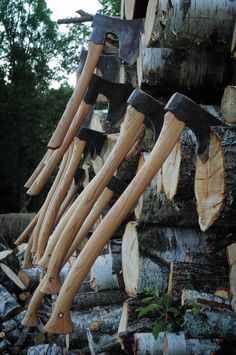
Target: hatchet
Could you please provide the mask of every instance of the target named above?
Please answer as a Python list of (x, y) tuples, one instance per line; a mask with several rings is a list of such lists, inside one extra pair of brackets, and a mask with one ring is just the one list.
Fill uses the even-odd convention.
[[(112, 151), (102, 168), (94, 178), (90, 182), (83, 191), (83, 196), (78, 196), (78, 203), (64, 229), (62, 232), (51, 257), (47, 273), (41, 291), (49, 294), (59, 292), (60, 288), (59, 273), (62, 263), (73, 240), (80, 227), (84, 221), (92, 207), (119, 166), (138, 138), (141, 131), (142, 131), (145, 117), (145, 113), (136, 111), (135, 105), (139, 105), (139, 97), (131, 95), (131, 99), (127, 102), (129, 103), (119, 137)], [(159, 108), (156, 114), (156, 120), (161, 127), (163, 120), (163, 104), (159, 102)], [(153, 108), (149, 105), (149, 111)], [(57, 230), (55, 229), (54, 233), (57, 234)]]
[(139, 39), (140, 33), (143, 28), (143, 19), (127, 20), (122, 20), (118, 18), (111, 17), (97, 13), (94, 17), (92, 24), (93, 30), (91, 37), (88, 43), (88, 52), (84, 66), (77, 82), (72, 96), (48, 144), (48, 147), (54, 149), (58, 148), (62, 143), (65, 135), (83, 98), (85, 92), (103, 49), (106, 39), (107, 33), (115, 34), (119, 40), (119, 57), (127, 63), (132, 64), (135, 62), (138, 56), (139, 46)]
[[(71, 304), (77, 290), (96, 259), (112, 235), (130, 211), (132, 211), (138, 199), (161, 167), (163, 163), (175, 145), (179, 138), (181, 133), (186, 125), (193, 130), (198, 142), (198, 154), (203, 161), (207, 160), (210, 132), (210, 126), (222, 124), (223, 123), (213, 116), (187, 97), (179, 93), (175, 93), (171, 98), (165, 107), (166, 112), (162, 129), (158, 139), (148, 159), (124, 192), (104, 218), (86, 244), (73, 265), (62, 287), (53, 310), (51, 317), (45, 327), (45, 331), (56, 334), (69, 333), (73, 331), (73, 325), (71, 321), (70, 314)], [(141, 94), (139, 90), (137, 94)]]
[[(63, 177), (62, 177), (53, 197), (50, 202), (40, 228), (38, 239), (38, 244), (37, 248), (35, 264), (42, 258), (50, 234), (51, 234), (58, 211), (75, 174), (81, 160), (82, 155), (86, 149), (86, 147), (93, 159), (95, 156), (100, 154), (106, 139), (106, 135), (102, 133), (88, 128), (82, 127), (79, 131), (76, 138), (74, 140), (74, 145), (72, 155)], [(79, 177), (77, 175), (77, 180)]]
[(41, 190), (55, 169), (58, 163), (74, 138), (89, 112), (95, 103), (98, 95), (102, 94), (108, 98), (109, 104), (107, 119), (113, 122), (118, 122), (124, 115), (126, 108), (126, 101), (133, 89), (131, 84), (123, 84), (113, 83), (93, 74), (93, 75), (83, 100), (66, 134), (62, 144), (55, 152), (36, 179), (27, 192), (28, 195), (33, 196), (37, 195)]
[[(76, 237), (73, 244), (67, 254), (63, 262), (63, 266), (75, 250), (76, 250), (87, 235), (90, 230), (114, 195), (115, 194), (119, 195), (123, 193), (123, 192), (127, 186), (124, 182), (117, 177), (113, 176), (112, 178), (97, 201), (83, 224)], [(27, 309), (25, 317), (22, 323), (27, 326), (35, 326), (39, 324), (38, 314), (37, 316), (38, 309), (45, 295), (45, 294), (40, 291), (43, 280), (42, 281), (35, 291), (33, 296)], [(48, 259), (50, 261), (50, 254), (46, 254), (48, 258), (43, 261), (46, 265)], [(56, 240), (54, 246), (54, 248), (57, 241)], [(44, 267), (45, 265), (39, 265)]]

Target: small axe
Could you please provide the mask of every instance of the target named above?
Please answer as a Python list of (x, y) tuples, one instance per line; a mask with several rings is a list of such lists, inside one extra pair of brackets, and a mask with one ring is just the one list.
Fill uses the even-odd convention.
[[(59, 278), (59, 274), (62, 263), (75, 236), (88, 214), (94, 204), (117, 169), (136, 142), (142, 130), (146, 113), (146, 120), (148, 124), (153, 117), (152, 112), (155, 108), (155, 121), (159, 123), (159, 131), (163, 121), (163, 104), (157, 101), (155, 101), (155, 107), (153, 105), (153, 99), (149, 95), (145, 94), (143, 99), (147, 104), (144, 110), (141, 107), (138, 112), (136, 108), (140, 107), (140, 95), (132, 94), (128, 101), (128, 106), (119, 137), (112, 151), (102, 168), (86, 187), (78, 198), (78, 202), (76, 207), (72, 212), (71, 216), (62, 232), (60, 231), (60, 237), (56, 245), (50, 260), (47, 273), (45, 276), (42, 286), (42, 292), (49, 294), (58, 293), (61, 287)], [(58, 232), (57, 227), (52, 234), (57, 234)], [(157, 102), (159, 105), (157, 109)]]
[(73, 326), (70, 316), (70, 308), (75, 294), (97, 257), (101, 252), (112, 235), (126, 217), (133, 209), (137, 201), (158, 171), (166, 159), (178, 140), (185, 126), (193, 130), (198, 140), (198, 155), (206, 162), (210, 131), (210, 126), (220, 125), (223, 123), (203, 109), (189, 98), (179, 93), (175, 93), (168, 102), (165, 108), (165, 113), (163, 126), (158, 139), (148, 159), (121, 196), (107, 214), (90, 238), (76, 260), (63, 284), (50, 319), (45, 327), (45, 331), (56, 334), (67, 334), (73, 331)]
[(115, 34), (119, 40), (119, 57), (127, 63), (132, 64), (135, 62), (138, 56), (139, 44), (139, 39), (140, 33), (143, 28), (143, 19), (127, 20), (111, 17), (97, 13), (94, 17), (92, 24), (93, 30), (91, 37), (88, 43), (88, 52), (84, 66), (75, 87), (74, 91), (60, 120), (48, 144), (49, 148), (54, 149), (58, 148), (62, 143), (65, 135), (78, 109), (95, 68), (96, 67), (106, 41), (107, 33)]
[(66, 134), (62, 144), (53, 154), (31, 186), (27, 191), (27, 195), (33, 196), (38, 195), (55, 169), (57, 165), (68, 148), (78, 131), (85, 119), (85, 118), (89, 113), (96, 101), (97, 97), (100, 93), (107, 97), (109, 101), (109, 105), (107, 119), (116, 122), (122, 118), (126, 110), (126, 105), (127, 99), (133, 90), (132, 84), (119, 84), (110, 82), (98, 76), (93, 75), (83, 100)]

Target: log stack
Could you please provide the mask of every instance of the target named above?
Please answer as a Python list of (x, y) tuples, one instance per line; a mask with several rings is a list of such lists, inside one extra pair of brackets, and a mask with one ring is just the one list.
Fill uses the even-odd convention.
[[(75, 139), (63, 156), (61, 164), (44, 204), (34, 215), (19, 215), (20, 225), (17, 235), (4, 225), (6, 217), (2, 215), (3, 227), (0, 237), (0, 293), (1, 305), (0, 352), (16, 353), (27, 348), (27, 354), (57, 354), (61, 353), (108, 354), (213, 354), (225, 353), (223, 349), (236, 347), (235, 317), (236, 303), (236, 239), (235, 235), (236, 207), (236, 173), (235, 159), (236, 135), (235, 20), (236, 8), (235, 1), (212, 1), (210, 5), (206, 1), (122, 0), (120, 17), (127, 20), (145, 18), (144, 33), (140, 34), (140, 51), (138, 61), (132, 66), (125, 64), (120, 75), (124, 81), (133, 83), (165, 104), (175, 91), (186, 94), (224, 122), (225, 126), (211, 128), (209, 141), (208, 162), (202, 163), (197, 154), (197, 141), (191, 130), (185, 128), (179, 140), (161, 168), (126, 219), (95, 261), (87, 277), (76, 294), (71, 311), (74, 330), (70, 335), (53, 338), (43, 331), (43, 324), (47, 323), (55, 301), (55, 296), (39, 295), (38, 314), (41, 324), (36, 328), (24, 327), (20, 324), (30, 306), (30, 300), (37, 292), (39, 283), (47, 270), (51, 256), (61, 234), (71, 219), (71, 206), (77, 206), (77, 197), (83, 197), (83, 190), (102, 168), (118, 139), (123, 120), (113, 125), (106, 121), (107, 109), (100, 110), (95, 106), (90, 121), (90, 128), (106, 134), (106, 141), (99, 156), (81, 153), (82, 160), (76, 166), (82, 166), (85, 172), (77, 178), (74, 154), (77, 143)], [(157, 138), (151, 129), (142, 125), (137, 141), (115, 172), (116, 176), (129, 184), (148, 158)], [(74, 262), (93, 232), (119, 197), (117, 192), (108, 195), (102, 211), (98, 210), (99, 203), (93, 208), (78, 232), (86, 234), (67, 259), (60, 275), (63, 282)], [(169, 308), (176, 314), (181, 311), (181, 327), (174, 328)], [(161, 297), (169, 302), (161, 305), (161, 317), (151, 303), (160, 301)], [(43, 159), (39, 170), (50, 161), (53, 151), (49, 150)], [(158, 325), (159, 317), (164, 322), (155, 340), (152, 331)], [(151, 312), (147, 312), (144, 317), (139, 316), (147, 299)], [(35, 176), (25, 184), (30, 188)], [(116, 51), (111, 45), (106, 52)], [(13, 240), (19, 246), (13, 250)], [(91, 214), (96, 210), (96, 216)]]

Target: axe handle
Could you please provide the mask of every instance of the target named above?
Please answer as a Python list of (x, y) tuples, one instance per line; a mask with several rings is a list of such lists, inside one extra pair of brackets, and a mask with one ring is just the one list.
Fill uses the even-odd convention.
[(32, 232), (36, 224), (40, 214), (40, 209), (25, 229), (14, 243), (15, 245), (19, 245), (25, 242), (29, 236)]
[(97, 257), (105, 246), (114, 232), (126, 217), (129, 212), (133, 209), (137, 201), (160, 168), (176, 143), (185, 125), (183, 122), (177, 120), (172, 113), (167, 112), (165, 118), (162, 130), (158, 139), (148, 159), (130, 184), (96, 229), (77, 258), (65, 280), (56, 302), (55, 306), (50, 319), (45, 328), (46, 331), (56, 334), (69, 333), (73, 330), (73, 325), (70, 318), (70, 310), (73, 299), (78, 289)]
[(32, 234), (28, 242), (28, 243), (24, 252), (23, 262), (21, 268), (24, 269), (29, 269), (33, 267), (33, 265), (31, 259), (31, 251), (33, 240), (33, 236)]
[(83, 100), (68, 130), (61, 146), (56, 150), (51, 158), (44, 167), (43, 169), (29, 189), (28, 188), (27, 195), (34, 196), (40, 193), (40, 192), (46, 183), (64, 154), (70, 145), (77, 133), (84, 120), (88, 114), (92, 106), (85, 104)]
[(35, 264), (41, 259), (44, 253), (47, 242), (50, 234), (53, 228), (57, 214), (68, 189), (78, 168), (85, 146), (86, 142), (79, 139), (75, 137), (73, 147), (73, 151), (66, 168), (61, 179), (53, 196), (50, 202), (48, 207), (40, 229), (38, 241), (38, 246), (37, 248)]
[(53, 150), (47, 150), (47, 151), (42, 159), (30, 177), (25, 184), (24, 187), (28, 189), (30, 187), (37, 177), (42, 170), (48, 159), (52, 156), (53, 152)]
[(64, 260), (63, 265), (68, 261), (71, 256), (80, 246), (84, 239), (88, 234), (91, 229), (98, 219), (99, 217), (113, 197), (114, 193), (113, 191), (107, 188), (106, 187), (96, 202), (91, 211), (85, 220), (78, 232), (67, 253)]
[(83, 98), (94, 70), (96, 66), (102, 51), (103, 45), (91, 43), (90, 41), (88, 44), (88, 52), (84, 67), (82, 73), (81, 73), (77, 82), (73, 93), (59, 122), (48, 144), (48, 148), (54, 149), (58, 148), (62, 143), (68, 129), (76, 113)]
[(66, 255), (73, 241), (76, 234), (86, 218), (98, 198), (131, 148), (134, 144), (140, 133), (140, 127), (142, 126), (145, 115), (136, 111), (132, 106), (128, 106), (119, 137), (112, 151), (102, 168), (94, 178), (89, 183), (84, 190), (84, 196), (80, 200), (80, 202), (75, 209), (72, 215), (58, 241), (51, 257), (47, 273), (45, 276), (45, 281), (41, 291), (47, 294), (58, 293), (60, 289), (61, 285), (59, 278), (59, 273)]
[(41, 302), (42, 302), (45, 295), (40, 291), (42, 280), (39, 284), (37, 288), (36, 288), (28, 306), (27, 311), (26, 309), (26, 314), (21, 323), (22, 325), (26, 326), (33, 327), (37, 326), (40, 322), (39, 320), (37, 311), (40, 306)]
[(35, 227), (33, 233), (33, 243), (31, 251), (31, 252), (34, 256), (37, 250), (38, 243), (38, 239), (41, 227), (47, 210), (50, 202), (62, 177), (65, 168), (67, 163), (68, 157), (70, 153), (70, 149), (68, 149), (63, 158), (59, 170), (53, 183), (48, 193), (44, 203), (40, 210), (40, 213)]

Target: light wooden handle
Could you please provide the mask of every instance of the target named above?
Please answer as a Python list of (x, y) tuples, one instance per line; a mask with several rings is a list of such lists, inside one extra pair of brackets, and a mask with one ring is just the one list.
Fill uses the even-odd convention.
[(77, 82), (73, 93), (59, 122), (56, 129), (53, 134), (48, 144), (48, 148), (54, 149), (58, 148), (62, 143), (68, 129), (76, 113), (83, 98), (94, 70), (96, 66), (102, 51), (104, 45), (99, 45), (89, 42), (88, 45), (88, 52), (85, 64), (82, 72)]
[(25, 184), (24, 187), (28, 189), (30, 187), (37, 177), (42, 170), (47, 161), (51, 156), (53, 154), (53, 150), (49, 150), (51, 149), (47, 150), (47, 151), (42, 159), (30, 177)]
[(159, 137), (148, 159), (125, 191), (108, 213), (92, 235), (79, 255), (63, 284), (61, 291), (59, 295), (49, 322), (45, 326), (46, 331), (56, 334), (68, 333), (73, 331), (73, 325), (70, 318), (70, 310), (73, 299), (79, 287), (96, 259), (112, 235), (126, 217), (129, 212), (133, 209), (137, 201), (158, 171), (176, 143), (185, 125), (183, 122), (177, 120), (173, 114), (169, 112), (165, 115), (163, 127)]
[(40, 211), (39, 209), (39, 212), (35, 215), (31, 221), (25, 229), (14, 243), (15, 245), (19, 245), (25, 242), (29, 237), (29, 236), (32, 232), (36, 224), (39, 217)]
[(73, 151), (62, 177), (52, 198), (47, 209), (45, 216), (40, 229), (38, 241), (38, 246), (37, 248), (35, 264), (41, 259), (44, 253), (47, 242), (50, 234), (51, 234), (55, 220), (62, 202), (77, 170), (85, 147), (86, 142), (82, 141), (75, 137), (73, 147)]
[(51, 159), (47, 163), (44, 168), (31, 186), (27, 191), (27, 195), (34, 196), (40, 193), (40, 192), (44, 186), (55, 169), (57, 165), (73, 140), (89, 112), (92, 106), (85, 104), (83, 100), (76, 114), (72, 123), (67, 132), (62, 144), (54, 153)]
[(64, 260), (63, 265), (67, 262), (73, 253), (77, 250), (84, 239), (88, 234), (90, 230), (96, 222), (101, 214), (104, 210), (113, 197), (114, 193), (113, 191), (107, 188), (106, 187), (96, 202), (91, 211), (83, 223), (70, 247)]
[(38, 239), (43, 220), (44, 220), (45, 215), (51, 199), (52, 199), (53, 195), (54, 194), (62, 176), (68, 159), (69, 153), (69, 149), (65, 154), (56, 177), (48, 193), (45, 201), (42, 207), (41, 207), (39, 216), (35, 227), (33, 233), (33, 243), (31, 252), (34, 256), (36, 252), (38, 244)]
[(34, 292), (32, 299), (31, 299), (24, 318), (21, 323), (22, 325), (26, 326), (33, 327), (37, 326), (40, 322), (38, 316), (38, 309), (45, 295), (40, 291), (40, 290), (43, 279)]
[(75, 200), (76, 199), (78, 190), (80, 185), (78, 185), (73, 181), (65, 198), (61, 205), (58, 213), (56, 217), (55, 224), (53, 225), (56, 225), (63, 215), (68, 208), (70, 208), (70, 207)]
[(144, 120), (144, 114), (137, 112), (133, 107), (129, 106), (128, 107), (119, 137), (112, 151), (102, 168), (94, 178), (90, 182), (83, 191), (84, 195), (80, 200), (65, 228), (60, 236), (52, 255), (46, 276), (45, 282), (42, 287), (42, 292), (49, 294), (58, 293), (60, 289), (59, 273), (64, 260), (70, 246), (76, 234), (98, 198), (114, 174), (116, 170), (132, 147), (136, 141), (140, 132), (140, 127)]
[(33, 236), (32, 234), (28, 242), (28, 243), (24, 252), (24, 256), (23, 261), (21, 268), (24, 269), (29, 269), (33, 267), (33, 266), (31, 258), (31, 250), (33, 242)]

